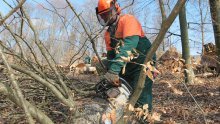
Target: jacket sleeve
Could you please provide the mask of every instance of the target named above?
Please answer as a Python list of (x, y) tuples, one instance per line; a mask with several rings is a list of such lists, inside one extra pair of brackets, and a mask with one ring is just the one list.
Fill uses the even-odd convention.
[(136, 48), (138, 44), (139, 40), (139, 36), (129, 36), (125, 38), (124, 39), (124, 45), (119, 48), (119, 53), (115, 55), (115, 58), (110, 61), (110, 66), (109, 71), (113, 73), (118, 74), (120, 73), (121, 69), (126, 63), (121, 61), (122, 60), (121, 57), (126, 57), (127, 59), (128, 55), (129, 57), (128, 52), (131, 52), (133, 48)]

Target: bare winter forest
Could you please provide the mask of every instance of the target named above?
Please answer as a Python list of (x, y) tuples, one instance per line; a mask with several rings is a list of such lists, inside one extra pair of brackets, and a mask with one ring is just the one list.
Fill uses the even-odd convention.
[[(32, 124), (36, 123), (45, 124), (93, 124), (104, 123), (101, 119), (103, 111), (109, 103), (108, 101), (97, 97), (95, 90), (95, 86), (103, 76), (97, 73), (97, 68), (94, 63), (99, 63), (103, 65), (101, 60), (106, 52), (106, 47), (104, 39), (104, 33), (106, 26), (101, 26), (98, 21), (95, 10), (97, 6), (98, 0), (0, 0), (0, 124)], [(145, 55), (146, 59), (138, 81), (136, 88), (124, 108), (124, 114), (117, 123), (122, 124), (137, 124), (144, 123), (138, 120), (143, 117), (150, 123), (165, 124), (220, 124), (220, 118), (220, 24), (220, 0), (117, 0), (122, 10), (122, 14), (128, 13), (134, 15), (140, 21), (146, 37), (151, 41), (152, 45), (150, 51)], [(157, 55), (156, 68), (160, 74), (154, 79), (153, 88), (153, 111), (150, 115), (145, 108), (135, 108), (134, 106), (142, 90), (146, 75), (151, 78), (152, 74), (146, 73), (146, 68), (154, 53)], [(115, 120), (115, 113), (110, 117), (112, 120), (112, 124), (116, 124)], [(84, 61), (88, 56), (91, 60), (90, 65)]]

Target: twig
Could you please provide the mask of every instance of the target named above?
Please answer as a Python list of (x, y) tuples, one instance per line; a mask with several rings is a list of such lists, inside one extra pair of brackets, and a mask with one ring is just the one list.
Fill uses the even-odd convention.
[(39, 39), (39, 36), (37, 32), (36, 32), (34, 27), (31, 21), (29, 16), (24, 9), (23, 7), (22, 9), (23, 13), (26, 18), (28, 22), (30, 27), (32, 30), (34, 34), (34, 37), (36, 45), (37, 45), (41, 52), (43, 56), (44, 56), (52, 70), (54, 71), (58, 79), (58, 80), (65, 92), (65, 94), (62, 94), (68, 99), (72, 99), (70, 93), (70, 92), (68, 88), (64, 82), (63, 81), (61, 76), (58, 72), (54, 62), (52, 61), (53, 59), (45, 48), (42, 44)]
[(4, 23), (7, 18), (8, 18), (15, 12), (24, 4), (26, 0), (22, 0), (18, 5), (7, 14), (4, 18), (0, 20), (0, 26)]
[(99, 56), (95, 46), (94, 37), (93, 39), (87, 30), (79, 15), (78, 15), (73, 7), (69, 1), (70, 0), (66, 0), (67, 4), (69, 5), (71, 10), (74, 12), (75, 16), (79, 19), (80, 23), (88, 36), (88, 37), (90, 40), (92, 44), (93, 49), (98, 58), (99, 61), (104, 69), (106, 68), (102, 61), (101, 60), (100, 56)]

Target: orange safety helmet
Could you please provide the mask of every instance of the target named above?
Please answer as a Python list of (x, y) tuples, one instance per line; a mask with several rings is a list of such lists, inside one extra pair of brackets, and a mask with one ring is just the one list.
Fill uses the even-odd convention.
[(109, 10), (110, 10), (111, 6), (111, 4), (115, 4), (115, 8), (116, 8), (118, 14), (120, 14), (121, 9), (120, 8), (118, 4), (117, 3), (116, 4), (117, 0), (99, 0), (97, 10), (98, 8), (98, 14), (104, 13), (105, 12)]
[[(112, 16), (119, 15), (121, 10), (117, 2), (117, 0), (99, 0), (98, 5), (98, 7), (96, 7), (96, 14), (98, 19), (100, 23), (100, 24), (104, 26), (104, 25), (108, 26), (113, 23), (111, 22), (110, 24), (109, 22), (112, 17)], [(113, 8), (116, 12), (117, 13), (113, 15), (112, 12)]]

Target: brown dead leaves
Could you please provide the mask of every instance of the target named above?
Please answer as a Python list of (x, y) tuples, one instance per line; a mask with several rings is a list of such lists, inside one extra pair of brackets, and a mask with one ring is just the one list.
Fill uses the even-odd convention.
[(183, 95), (183, 92), (174, 87), (171, 83), (166, 81), (166, 82), (168, 85), (168, 86), (174, 94), (181, 95)]
[(153, 62), (151, 61), (149, 61), (146, 65), (142, 64), (140, 64), (146, 68), (144, 68), (144, 72), (153, 82), (154, 80), (159, 73), (160, 75), (160, 73), (155, 67), (154, 65), (153, 67)]
[(120, 56), (120, 59), (118, 61), (124, 62), (129, 63), (127, 62), (132, 62), (130, 61), (139, 57), (139, 53), (135, 50), (137, 49), (132, 49), (132, 51), (126, 51), (127, 55), (128, 56)]
[(162, 115), (156, 112), (154, 112), (151, 114), (149, 113), (148, 108), (148, 104), (145, 104), (142, 108), (138, 107), (139, 108), (134, 108), (131, 104), (127, 104), (127, 109), (133, 113), (130, 117), (126, 116), (124, 116), (124, 118), (125, 122), (132, 121), (131, 119), (144, 120), (151, 123), (154, 123), (154, 121), (160, 121), (160, 117)]
[(127, 57), (123, 56), (120, 57), (122, 62), (127, 62), (125, 63), (129, 62), (135, 58), (137, 58), (137, 54), (138, 55), (136, 51), (136, 49), (135, 51), (134, 49), (132, 50), (136, 52), (132, 53), (131, 51), (126, 51), (126, 52), (128, 56)]
[[(160, 73), (155, 67), (152, 61), (150, 61), (146, 64), (147, 65), (133, 62), (131, 63), (136, 64), (143, 66), (144, 68), (144, 72), (153, 82), (155, 78), (159, 73), (160, 75)], [(116, 60), (120, 62), (126, 62), (124, 63), (132, 62), (130, 61), (138, 57), (139, 56), (138, 52), (134, 49), (131, 51), (126, 51), (128, 56), (127, 57), (125, 56), (121, 56), (120, 59)], [(124, 74), (126, 70), (125, 71), (126, 65), (126, 63), (123, 67), (122, 72), (122, 74)]]

